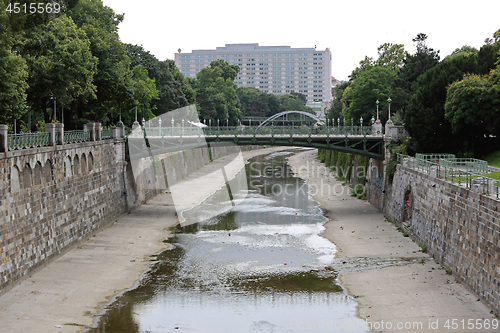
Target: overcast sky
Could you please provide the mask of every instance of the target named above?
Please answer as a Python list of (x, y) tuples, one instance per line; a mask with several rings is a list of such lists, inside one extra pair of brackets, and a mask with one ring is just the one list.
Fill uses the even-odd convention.
[(346, 81), (351, 72), (365, 56), (377, 57), (377, 47), (385, 43), (404, 44), (407, 51), (411, 53), (415, 51), (412, 39), (419, 33), (428, 34), (428, 45), (441, 53), (441, 58), (466, 44), (480, 49), (486, 39), (500, 28), (500, 0), (480, 0), (472, 1), (444, 0), (394, 1), (390, 0), (370, 1), (365, 0), (295, 1), (267, 0), (238, 1), (220, 0), (103, 0), (104, 4), (114, 9), (116, 13), (125, 14), (124, 22), (119, 25), (119, 32), (122, 42), (141, 45), (161, 60), (172, 59), (179, 48), (184, 52), (200, 49), (211, 49), (233, 43), (258, 43), (262, 46), (288, 45), (294, 48), (315, 47), (319, 50), (330, 48), (332, 55), (332, 76)]

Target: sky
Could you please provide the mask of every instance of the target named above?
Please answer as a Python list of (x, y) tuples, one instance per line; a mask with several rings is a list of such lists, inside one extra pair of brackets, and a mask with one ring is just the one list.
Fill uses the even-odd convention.
[(233, 1), (223, 0), (133, 0), (102, 0), (105, 5), (114, 9), (116, 13), (125, 15), (125, 20), (118, 26), (121, 42), (141, 45), (160, 60), (173, 59), (179, 48), (184, 52), (201, 49), (210, 49), (236, 43), (257, 43), (261, 46), (287, 45), (293, 48), (314, 47), (318, 50), (329, 48), (332, 54), (332, 76), (340, 80), (347, 80), (351, 73), (366, 56), (377, 58), (377, 48), (384, 43), (403, 44), (410, 55), (416, 51), (412, 40), (421, 32), (428, 36), (428, 46), (440, 52), (442, 58), (465, 45), (479, 49), (500, 27), (500, 0), (479, 0), (473, 1), (443, 0), (395, 1), (389, 0), (369, 1), (365, 0), (293, 1), (271, 0)]

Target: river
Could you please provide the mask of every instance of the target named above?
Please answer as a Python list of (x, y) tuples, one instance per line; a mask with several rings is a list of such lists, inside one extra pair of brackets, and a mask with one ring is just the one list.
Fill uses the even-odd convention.
[(144, 277), (137, 288), (128, 291), (111, 305), (93, 333), (114, 332), (309, 332), (370, 332), (357, 316), (357, 302), (338, 284), (337, 273), (333, 267), (337, 247), (321, 236), (326, 220), (317, 202), (311, 198), (309, 185), (294, 175), (285, 158), (293, 152), (279, 152), (251, 159), (242, 172), (246, 172), (246, 191), (233, 191), (232, 209), (218, 214), (207, 214), (227, 205), (221, 205), (221, 200), (227, 200), (227, 190), (221, 189), (198, 206), (182, 214), (185, 222), (171, 230), (174, 235), (166, 241), (174, 247), (151, 258), (155, 266)]

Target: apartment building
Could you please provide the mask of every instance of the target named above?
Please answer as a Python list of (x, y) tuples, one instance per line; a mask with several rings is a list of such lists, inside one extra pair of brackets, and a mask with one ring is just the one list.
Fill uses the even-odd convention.
[(329, 49), (320, 52), (314, 48), (292, 48), (288, 46), (260, 46), (256, 43), (253, 44), (227, 44), (223, 47), (218, 47), (214, 50), (194, 50), (190, 53), (183, 53), (179, 50), (175, 55), (175, 64), (185, 76), (195, 78), (197, 73), (203, 68), (209, 66), (211, 62), (217, 59), (222, 59), (233, 65), (239, 65), (240, 71), (234, 82), (239, 86), (253, 86), (265, 93), (280, 95), (296, 92), (304, 94), (307, 98), (307, 105), (320, 112), (331, 102), (331, 55)]

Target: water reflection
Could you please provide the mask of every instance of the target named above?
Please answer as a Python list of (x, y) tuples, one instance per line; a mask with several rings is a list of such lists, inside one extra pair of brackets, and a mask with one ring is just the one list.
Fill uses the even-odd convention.
[[(334, 244), (319, 236), (324, 229), (325, 219), (317, 203), (311, 200), (307, 184), (294, 176), (285, 161), (286, 153), (277, 153), (256, 158), (246, 165), (248, 191), (244, 193), (234, 193), (234, 200), (238, 201), (231, 211), (222, 215), (206, 214), (207, 209), (213, 213), (221, 199), (216, 193), (199, 206), (187, 212), (183, 217), (191, 222), (173, 229), (175, 236), (167, 240), (175, 247), (157, 256), (158, 263), (136, 289), (128, 292), (115, 303), (94, 332), (291, 332), (310, 331), (314, 325), (323, 331), (339, 331), (335, 325), (357, 320), (355, 304), (336, 282), (337, 273), (327, 267), (332, 264), (337, 250)], [(368, 332), (363, 325), (351, 325), (345, 332)]]

